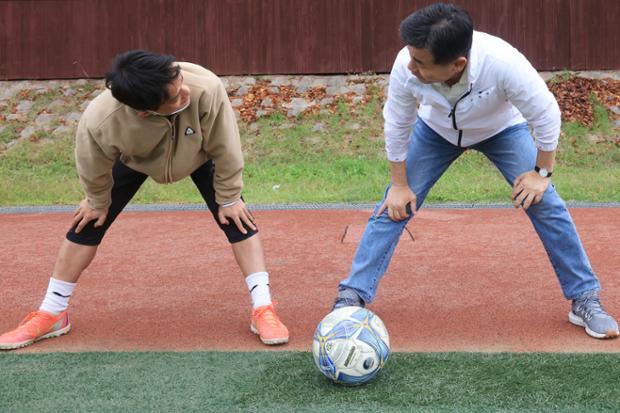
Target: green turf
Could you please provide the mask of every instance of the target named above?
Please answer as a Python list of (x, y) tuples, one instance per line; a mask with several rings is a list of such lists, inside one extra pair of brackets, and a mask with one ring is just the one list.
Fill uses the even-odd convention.
[(528, 412), (618, 412), (620, 404), (618, 373), (620, 369), (620, 354), (550, 354), (394, 353), (377, 381), (357, 388), (346, 388), (331, 384), (318, 372), (309, 353), (289, 352), (226, 353), (222, 352), (157, 353), (106, 353), (0, 354), (0, 412), (7, 412), (275, 412)]

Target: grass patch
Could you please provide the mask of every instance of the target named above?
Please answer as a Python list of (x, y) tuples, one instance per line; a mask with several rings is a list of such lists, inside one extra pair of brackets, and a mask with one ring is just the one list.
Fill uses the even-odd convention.
[(332, 384), (319, 373), (309, 353), (284, 352), (228, 353), (223, 352), (153, 353), (101, 353), (5, 354), (0, 357), (0, 389), (0, 411), (7, 412), (116, 412), (120, 411), (145, 412), (199, 411), (204, 412), (362, 412), (377, 411), (390, 413), (401, 412), (616, 412), (620, 401), (620, 391), (615, 374), (620, 368), (620, 354), (488, 354), (466, 353), (395, 353), (376, 381), (357, 388), (346, 388)]
[(7, 122), (7, 123), (2, 125), (2, 129), (0, 132), (0, 145), (5, 145), (14, 140), (16, 136), (19, 136), (18, 130), (19, 126), (15, 124), (12, 124)]
[(575, 76), (574, 72), (565, 69), (561, 71), (560, 71), (554, 75), (553, 76), (549, 81), (550, 84), (555, 84), (565, 82), (569, 80), (573, 77)]
[[(354, 107), (340, 100), (333, 111), (325, 111), (290, 119), (277, 112), (252, 124), (240, 123), (240, 130), (246, 163), (244, 196), (252, 204), (289, 203), (374, 202), (380, 199), (389, 180), (389, 170), (384, 151), (380, 90), (369, 86), (371, 100), (366, 104)], [(0, 206), (64, 204), (76, 204), (82, 196), (73, 161), (73, 135), (76, 124), (68, 122), (68, 131), (60, 134), (39, 133), (32, 139), (19, 141), (0, 154)], [(554, 176), (554, 183), (566, 201), (620, 202), (620, 152), (611, 120), (605, 108), (595, 103), (595, 123), (590, 129), (575, 123), (564, 123)], [(427, 202), (456, 202), (479, 203), (509, 202), (510, 189), (497, 170), (479, 153), (469, 151), (456, 161), (428, 195)], [(198, 203), (202, 201), (191, 181), (187, 179), (172, 185), (158, 185), (149, 180), (135, 197), (135, 203)], [(74, 88), (76, 95), (65, 96), (66, 87), (38, 94), (20, 96), (33, 100), (38, 111), (47, 110), (45, 104), (60, 100), (68, 102), (66, 108), (61, 105), (50, 111), (76, 111), (80, 102), (100, 85), (87, 83)], [(0, 147), (15, 138), (26, 125), (9, 121), (0, 133)]]

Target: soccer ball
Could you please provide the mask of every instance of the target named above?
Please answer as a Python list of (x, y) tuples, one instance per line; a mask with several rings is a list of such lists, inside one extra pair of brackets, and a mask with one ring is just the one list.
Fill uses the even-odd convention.
[(335, 309), (320, 322), (315, 331), (312, 350), (316, 364), (323, 374), (337, 383), (354, 386), (365, 383), (374, 378), (383, 367), (389, 356), (389, 339), (387, 330), (381, 319), (368, 309), (352, 306)]

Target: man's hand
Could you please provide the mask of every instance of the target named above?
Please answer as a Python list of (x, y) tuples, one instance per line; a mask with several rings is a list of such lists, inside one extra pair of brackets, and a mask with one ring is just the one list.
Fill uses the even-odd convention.
[(96, 220), (94, 227), (100, 227), (104, 223), (108, 213), (108, 209), (92, 209), (88, 203), (87, 199), (83, 199), (80, 203), (78, 209), (74, 213), (74, 215), (72, 223), (72, 227), (77, 226), (74, 232), (78, 233), (91, 221)]
[(511, 197), (511, 198), (516, 209), (521, 205), (525, 211), (533, 204), (537, 204), (541, 201), (546, 190), (549, 184), (549, 178), (543, 178), (534, 171), (529, 171), (522, 174), (515, 180)]
[(416, 212), (416, 196), (407, 185), (403, 186), (393, 184), (388, 191), (386, 199), (377, 212), (377, 216), (381, 215), (387, 207), (389, 218), (394, 221), (401, 221), (407, 218), (410, 214), (406, 211), (408, 203), (411, 207), (412, 212)]
[(218, 213), (220, 223), (227, 226), (230, 222), (228, 218), (232, 219), (237, 227), (243, 234), (247, 234), (247, 230), (244, 228), (244, 224), (253, 230), (256, 230), (255, 220), (243, 200), (240, 200), (233, 205), (224, 207), (220, 206)]

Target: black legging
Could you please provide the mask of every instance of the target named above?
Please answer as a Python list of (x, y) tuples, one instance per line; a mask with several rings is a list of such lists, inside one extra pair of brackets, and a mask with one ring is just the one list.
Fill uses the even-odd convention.
[[(95, 220), (88, 223), (79, 233), (75, 233), (75, 226), (70, 229), (66, 236), (68, 240), (81, 245), (99, 245), (107, 230), (144, 182), (148, 176), (130, 168), (117, 159), (113, 167), (112, 173), (114, 182), (111, 194), (112, 201), (105, 221), (102, 226), (94, 228)], [(219, 222), (218, 215), (219, 206), (215, 200), (215, 192), (213, 184), (214, 168), (214, 163), (210, 160), (194, 171), (190, 176), (199, 190), (209, 209), (213, 215), (217, 224), (224, 232), (230, 243), (235, 243), (247, 239), (257, 232), (244, 225), (248, 234), (242, 234), (232, 220), (229, 225), (224, 225)]]

